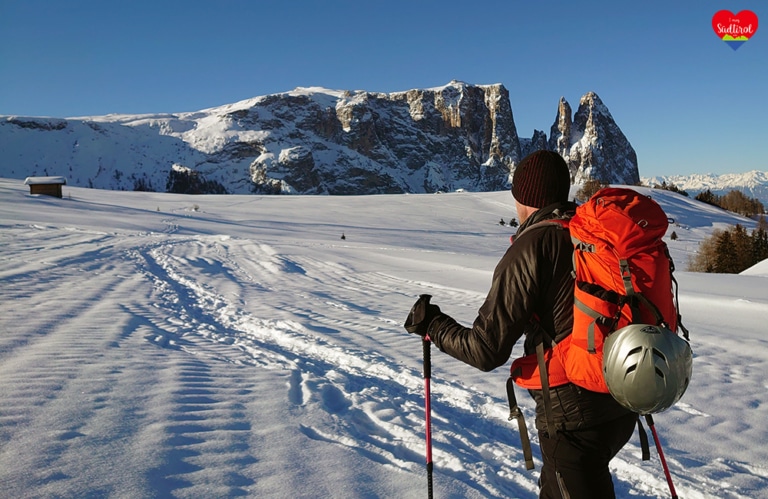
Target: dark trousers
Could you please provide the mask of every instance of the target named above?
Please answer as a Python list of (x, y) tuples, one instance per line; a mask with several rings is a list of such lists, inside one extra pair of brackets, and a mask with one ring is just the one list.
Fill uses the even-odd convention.
[[(559, 431), (553, 439), (545, 432), (539, 431), (540, 444), (543, 460), (543, 465), (540, 477), (540, 499), (561, 499), (566, 496), (572, 499), (614, 499), (615, 495), (612, 478), (608, 466), (609, 462), (629, 440), (636, 426), (637, 414), (629, 414), (619, 418), (585, 430), (569, 431)], [(567, 496), (561, 494), (558, 473), (567, 492)]]

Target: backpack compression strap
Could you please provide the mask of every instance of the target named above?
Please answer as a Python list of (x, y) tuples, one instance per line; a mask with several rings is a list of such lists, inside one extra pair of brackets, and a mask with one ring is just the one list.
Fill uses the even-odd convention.
[[(552, 348), (557, 343), (552, 339), (550, 334), (542, 327), (537, 318), (531, 321), (531, 325), (536, 328), (541, 336), (536, 346), (536, 353), (540, 376), (543, 401), (545, 411), (548, 433), (554, 437), (556, 430), (552, 410), (549, 386), (548, 370), (544, 356), (544, 339), (548, 339)], [(523, 414), (517, 402), (514, 391), (515, 384), (514, 379), (519, 373), (520, 366), (515, 371), (511, 372), (506, 385), (507, 392), (510, 408), (509, 420), (517, 419), (517, 421), (526, 467), (529, 470), (534, 469), (532, 453), (527, 426), (525, 422)]]
[(510, 408), (509, 420), (516, 419), (520, 436), (521, 443), (526, 469), (531, 470), (535, 468), (533, 461), (532, 450), (529, 438), (529, 434), (522, 411), (517, 403), (514, 391), (514, 379), (510, 376), (507, 381), (506, 387)]
[(587, 331), (588, 352), (593, 354), (596, 353), (595, 338), (595, 325), (599, 320), (602, 323), (609, 319), (591, 308), (574, 296), (574, 306), (593, 320), (589, 325)]
[(679, 286), (674, 276), (675, 266), (670, 254), (668, 248), (665, 248), (665, 253), (669, 261), (670, 267), (670, 273), (672, 282), (674, 286), (675, 294), (675, 308), (677, 311), (677, 322), (678, 326), (683, 333), (684, 338), (688, 341), (690, 341), (689, 332), (687, 328), (682, 324), (682, 317), (678, 310), (680, 310), (679, 303)]
[[(628, 304), (633, 322), (639, 322), (641, 315), (639, 305), (643, 304), (653, 313), (657, 325), (665, 324), (665, 320), (657, 307), (643, 294), (636, 291), (632, 283), (632, 275), (628, 259), (619, 259), (618, 264), (626, 298), (619, 302), (619, 309)], [(611, 320), (618, 321), (618, 317), (606, 317), (589, 307), (576, 297), (575, 305), (581, 312), (595, 320), (588, 326), (587, 349), (589, 353), (596, 353), (594, 336), (595, 323), (608, 324)], [(571, 237), (575, 250), (594, 253), (596, 250), (595, 245), (586, 243), (574, 236)], [(667, 257), (670, 262), (670, 275), (674, 269), (674, 265), (667, 251)], [(574, 275), (576, 267), (576, 254), (574, 250)], [(673, 282), (677, 293), (677, 284), (672, 275)], [(687, 330), (683, 329), (687, 339)]]
[(638, 428), (638, 436), (641, 444), (642, 460), (646, 461), (650, 460), (650, 454), (649, 441), (647, 433), (642, 423), (642, 417), (638, 414), (637, 424)]

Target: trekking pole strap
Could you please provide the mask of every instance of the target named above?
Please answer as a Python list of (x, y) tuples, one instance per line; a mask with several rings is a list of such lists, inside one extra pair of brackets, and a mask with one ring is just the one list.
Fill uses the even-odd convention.
[(533, 460), (532, 451), (527, 427), (522, 410), (518, 406), (514, 391), (514, 381), (512, 377), (508, 377), (506, 386), (510, 409), (509, 421), (515, 419), (517, 422), (526, 469), (531, 470), (535, 468)]

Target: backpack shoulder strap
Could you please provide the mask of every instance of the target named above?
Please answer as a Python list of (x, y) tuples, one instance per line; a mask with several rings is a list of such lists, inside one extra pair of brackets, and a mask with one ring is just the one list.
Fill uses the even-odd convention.
[[(544, 355), (545, 341), (550, 348), (556, 344), (555, 338), (542, 326), (538, 318), (534, 316), (530, 322), (539, 334), (540, 339), (536, 345), (536, 354), (542, 386), (542, 393), (546, 416), (547, 428), (550, 435), (555, 435), (556, 429), (553, 417), (547, 365)], [(530, 470), (534, 468), (531, 446), (527, 427), (522, 411), (518, 405), (514, 391), (514, 376), (509, 376), (506, 386), (510, 409), (510, 414), (508, 419), (517, 421), (526, 469)], [(568, 230), (569, 218), (554, 218), (538, 222), (530, 226), (528, 230), (535, 227), (543, 227), (548, 225), (555, 226)], [(509, 239), (514, 242), (514, 236)]]

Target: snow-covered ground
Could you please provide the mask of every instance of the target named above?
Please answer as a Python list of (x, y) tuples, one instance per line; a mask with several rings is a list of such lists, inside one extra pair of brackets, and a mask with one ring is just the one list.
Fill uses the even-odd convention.
[[(418, 498), (426, 496), (424, 401), (421, 342), (401, 329), (408, 310), (419, 293), (431, 293), (436, 304), (462, 322), (470, 324), (487, 291), (494, 265), (506, 249), (511, 229), (498, 223), (516, 215), (509, 192), (341, 197), (190, 196), (64, 188), (64, 199), (30, 195), (21, 180), (0, 179), (0, 496), (4, 498), (78, 497), (123, 497)], [(675, 220), (676, 241), (668, 241), (677, 266), (683, 321), (690, 330), (695, 357), (693, 382), (679, 405), (654, 417), (680, 498), (768, 498), (768, 336), (768, 264), (764, 262), (740, 276), (685, 273), (686, 260), (713, 228), (746, 220), (666, 191), (646, 189)], [(433, 349), (432, 394), (435, 498), (535, 498), (538, 473), (524, 470), (516, 425), (507, 421), (506, 368), (483, 374)], [(612, 464), (619, 497), (665, 498), (670, 494), (657, 455), (643, 463), (635, 436)], [(520, 398), (530, 425), (534, 406), (522, 392)]]

